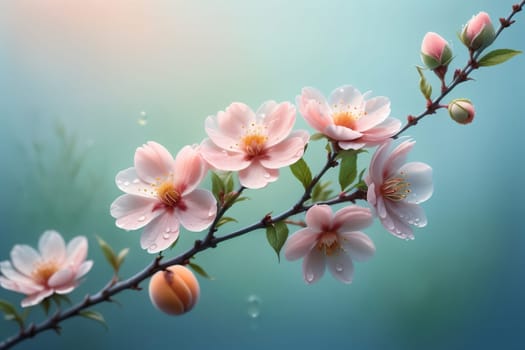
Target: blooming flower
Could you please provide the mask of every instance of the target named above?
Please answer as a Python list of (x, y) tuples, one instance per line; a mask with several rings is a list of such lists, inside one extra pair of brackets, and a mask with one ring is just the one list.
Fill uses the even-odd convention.
[(197, 150), (189, 146), (184, 147), (177, 155), (174, 161), (171, 154), (161, 145), (155, 142), (149, 142), (136, 150), (134, 161), (135, 166), (119, 172), (116, 177), (116, 185), (127, 194), (120, 196), (112, 203), (110, 211), (112, 216), (116, 219), (116, 225), (126, 230), (134, 230), (144, 227), (141, 239), (141, 247), (151, 253), (155, 253), (165, 249), (178, 239), (180, 225), (191, 231), (201, 231), (209, 226), (215, 218), (216, 212), (216, 202), (213, 196), (209, 191), (196, 188), (206, 174), (207, 168), (205, 163)]
[(416, 141), (407, 140), (398, 145), (393, 151), (389, 153), (391, 141), (387, 141), (377, 149), (370, 163), (369, 170), (365, 180), (368, 187), (367, 200), (375, 209), (383, 226), (391, 233), (401, 238), (410, 239), (414, 238), (411, 226), (424, 227), (427, 223), (426, 216), (419, 204), (430, 198), (433, 192), (432, 175), (432, 168), (425, 163), (417, 162), (405, 163), (406, 156), (413, 147)]
[(424, 37), (422, 42), (421, 49), (421, 57), (423, 62), (428, 68), (433, 70), (440, 67), (447, 66), (450, 62), (452, 58), (452, 52), (449, 45), (447, 41), (438, 34), (433, 32), (428, 32)]
[(27, 295), (21, 302), (22, 307), (33, 306), (55, 293), (60, 294), (67, 294), (74, 290), (80, 282), (81, 278), (91, 269), (93, 261), (86, 261), (88, 246), (87, 239), (83, 236), (78, 236), (74, 238), (66, 245), (62, 237), (58, 232), (49, 230), (43, 233), (39, 240), (38, 251), (27, 245), (15, 245), (11, 251), (11, 261), (0, 261), (0, 270), (2, 274), (0, 278), (0, 284), (3, 288)]
[(314, 283), (324, 275), (326, 263), (333, 276), (344, 283), (351, 283), (353, 273), (353, 260), (364, 261), (371, 257), (375, 251), (375, 246), (368, 236), (358, 231), (372, 224), (372, 215), (369, 209), (356, 206), (349, 206), (339, 210), (334, 215), (329, 205), (315, 205), (307, 211), (305, 218), (307, 227), (298, 231), (287, 240), (285, 248), (285, 255), (288, 260), (294, 260), (304, 257), (303, 264), (303, 273), (306, 283)]
[(219, 170), (232, 171), (239, 171), (239, 181), (242, 186), (254, 189), (265, 187), (268, 183), (276, 181), (279, 174), (279, 168), (292, 164), (302, 157), (309, 136), (306, 131), (297, 131), (291, 132), (295, 119), (296, 110), (291, 104), (286, 102), (277, 104), (273, 101), (267, 101), (254, 113), (248, 106), (242, 103), (233, 103), (223, 112), (219, 112), (216, 117), (208, 117), (205, 123), (205, 128), (209, 138), (203, 141), (200, 149), (202, 155), (209, 164)]
[(472, 122), (474, 118), (475, 114), (475, 110), (472, 102), (468, 99), (456, 99), (451, 102), (448, 106), (449, 115), (450, 115), (452, 119), (461, 124), (467, 124)]
[(460, 36), (461, 41), (471, 50), (477, 50), (482, 49), (490, 45), (494, 40), (496, 36), (495, 30), (493, 25), (489, 16), (486, 12), (480, 12), (471, 19), (463, 28), (462, 32)]
[(390, 113), (390, 100), (385, 97), (377, 97), (366, 99), (368, 93), (362, 94), (355, 88), (347, 85), (335, 89), (331, 94), (328, 102), (318, 90), (310, 87), (303, 88), (301, 95), (297, 97), (297, 102), (300, 112), (311, 126), (329, 138), (337, 142), (342, 149), (359, 149), (365, 147), (371, 147), (380, 144), (400, 130), (401, 122), (397, 119), (388, 117)]

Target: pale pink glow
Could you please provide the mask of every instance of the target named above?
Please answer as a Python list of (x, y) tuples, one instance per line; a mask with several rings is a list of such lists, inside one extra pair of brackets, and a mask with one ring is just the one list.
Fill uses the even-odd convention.
[(66, 245), (62, 237), (58, 232), (50, 230), (44, 232), (39, 241), (38, 251), (27, 245), (15, 245), (11, 251), (11, 261), (0, 261), (0, 284), (3, 288), (27, 295), (21, 302), (22, 307), (34, 306), (55, 293), (60, 294), (68, 294), (78, 286), (82, 277), (89, 272), (93, 264), (91, 260), (86, 260), (88, 248), (88, 243), (86, 238), (82, 236), (75, 237)]
[(471, 43), (475, 40), (478, 35), (480, 35), (483, 30), (486, 26), (491, 25), (491, 20), (489, 16), (486, 12), (481, 12), (474, 16), (468, 23), (466, 27), (466, 37)]
[(427, 217), (419, 204), (429, 199), (433, 193), (432, 168), (425, 163), (415, 162), (406, 163), (407, 154), (413, 147), (415, 141), (407, 140), (398, 145), (394, 150), (390, 151), (391, 140), (386, 142), (377, 149), (371, 161), (368, 173), (365, 179), (368, 186), (367, 200), (374, 208), (381, 222), (386, 229), (397, 237), (405, 239), (413, 239), (414, 235), (411, 226), (422, 227), (427, 224)]
[(367, 100), (367, 94), (362, 94), (352, 86), (347, 85), (335, 89), (331, 94), (328, 100), (316, 89), (309, 87), (303, 88), (301, 95), (297, 97), (297, 103), (301, 114), (312, 127), (332, 140), (337, 141), (339, 146), (343, 149), (357, 149), (376, 146), (395, 134), (400, 130), (401, 122), (394, 118), (390, 118), (390, 100), (385, 97), (374, 97)]
[(285, 255), (288, 260), (303, 258), (303, 273), (306, 283), (314, 283), (323, 276), (326, 266), (334, 277), (344, 283), (351, 283), (354, 269), (352, 260), (359, 261), (367, 261), (375, 252), (375, 246), (369, 237), (360, 231), (372, 224), (372, 215), (369, 209), (356, 206), (349, 206), (339, 210), (334, 214), (329, 205), (315, 205), (307, 211), (305, 219), (307, 227), (299, 230), (288, 239), (285, 246)]
[(120, 228), (127, 230), (132, 230), (144, 228), (141, 238), (141, 247), (150, 253), (154, 253), (164, 250), (176, 241), (179, 235), (180, 224), (190, 231), (198, 232), (206, 229), (213, 221), (216, 215), (216, 200), (209, 191), (197, 188), (207, 172), (207, 166), (197, 150), (190, 146), (183, 147), (174, 160), (171, 155), (163, 146), (151, 141), (136, 150), (134, 161), (134, 167), (126, 169), (118, 173), (116, 177), (117, 186), (126, 193), (120, 196), (111, 205), (111, 214), (116, 220), (116, 225)]
[(273, 101), (267, 101), (255, 113), (246, 105), (242, 103), (233, 103), (223, 112), (219, 112), (216, 117), (208, 117), (205, 124), (205, 128), (209, 138), (203, 141), (200, 148), (203, 158), (213, 167), (219, 170), (239, 172), (239, 180), (242, 186), (253, 189), (265, 187), (268, 183), (276, 181), (279, 175), (279, 168), (292, 164), (302, 157), (305, 146), (310, 138), (306, 131), (292, 131), (295, 120), (296, 109), (289, 103), (285, 102), (277, 104)]

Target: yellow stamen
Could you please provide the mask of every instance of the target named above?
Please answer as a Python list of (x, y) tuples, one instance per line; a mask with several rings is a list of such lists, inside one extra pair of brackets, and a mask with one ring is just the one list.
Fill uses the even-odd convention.
[(381, 192), (385, 198), (387, 198), (393, 201), (399, 201), (404, 199), (408, 196), (411, 191), (409, 187), (410, 187), (410, 183), (407, 182), (404, 178), (400, 177), (397, 177), (386, 180), (381, 187)]
[(263, 151), (267, 140), (267, 136), (262, 135), (258, 133), (248, 134), (241, 139), (241, 145), (246, 154), (250, 156), (250, 157), (254, 157), (261, 154)]
[(167, 206), (174, 207), (176, 206), (180, 198), (180, 194), (175, 188), (172, 182), (168, 181), (167, 181), (163, 183), (157, 188), (157, 195), (161, 202)]
[(337, 253), (342, 250), (341, 246), (339, 243), (338, 238), (336, 233), (332, 232), (324, 232), (319, 239), (317, 245), (317, 249), (318, 249), (326, 254), (325, 255), (329, 256)]
[(59, 265), (53, 260), (49, 260), (51, 261), (46, 261), (38, 263), (37, 264), (35, 269), (32, 273), (32, 278), (39, 283), (43, 285), (46, 285), (49, 279), (53, 274), (59, 270)]
[(360, 119), (361, 115), (353, 113), (349, 111), (340, 111), (342, 112), (338, 112), (333, 115), (333, 121), (335, 125), (341, 126), (355, 130), (356, 126), (356, 121)]

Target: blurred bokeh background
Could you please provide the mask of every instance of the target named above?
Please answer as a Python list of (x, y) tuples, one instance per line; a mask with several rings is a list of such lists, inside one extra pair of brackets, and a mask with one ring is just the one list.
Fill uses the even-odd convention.
[[(404, 120), (407, 114), (416, 114), (424, 109), (415, 66), (419, 64), (420, 41), (428, 30), (438, 32), (451, 43), (455, 57), (451, 69), (464, 65), (468, 56), (456, 36), (464, 23), (480, 10), (488, 11), (494, 21), (510, 13), (512, 1), (355, 1), (267, 0), (263, 1), (57, 0), (35, 1), (0, 1), (0, 180), (2, 184), (0, 204), (0, 260), (6, 260), (14, 243), (36, 245), (42, 231), (55, 228), (69, 240), (76, 235), (87, 235), (94, 266), (84, 283), (69, 296), (75, 301), (101, 288), (112, 275), (95, 241), (97, 234), (117, 249), (129, 247), (131, 252), (122, 270), (123, 278), (137, 272), (153, 258), (139, 247), (140, 232), (118, 230), (109, 214), (109, 205), (120, 193), (113, 182), (116, 172), (132, 165), (134, 149), (149, 140), (160, 142), (175, 154), (184, 145), (198, 143), (205, 137), (204, 119), (238, 100), (257, 108), (264, 100), (293, 101), (303, 86), (315, 86), (326, 94), (344, 83), (392, 99), (392, 115)], [(357, 264), (353, 285), (343, 285), (328, 275), (310, 287), (302, 279), (300, 262), (278, 261), (261, 230), (199, 254), (197, 260), (215, 279), (201, 279), (202, 299), (192, 312), (181, 317), (166, 316), (152, 307), (145, 291), (125, 291), (116, 298), (120, 303), (94, 307), (105, 315), (110, 330), (84, 318), (64, 321), (62, 336), (47, 332), (18, 345), (18, 349), (111, 349), (115, 348), (268, 349), (335, 347), (354, 349), (523, 349), (525, 325), (525, 235), (523, 224), (525, 187), (523, 132), (525, 128), (525, 56), (521, 55), (502, 65), (474, 72), (472, 81), (457, 88), (449, 98), (468, 97), (474, 102), (478, 115), (468, 127), (455, 124), (444, 111), (429, 117), (407, 133), (418, 141), (409, 159), (427, 162), (434, 168), (435, 194), (424, 206), (430, 223), (417, 231), (415, 241), (406, 242), (389, 235), (378, 223), (367, 230), (378, 250), (370, 262)], [(279, 181), (262, 190), (247, 192), (251, 199), (233, 210), (240, 223), (225, 225), (222, 234), (254, 222), (270, 211), (276, 213), (288, 208), (302, 188), (285, 168)], [(504, 32), (493, 47), (525, 50), (525, 14), (519, 13), (516, 24)], [(312, 143), (306, 157), (313, 170), (321, 167), (323, 143)], [(183, 232), (181, 242), (168, 255), (178, 254), (203, 234)], [(17, 332), (15, 323), (0, 320), (0, 339)], [(18, 304), (23, 296), (0, 289), (0, 298)], [(29, 318), (37, 321), (45, 317), (39, 308), (33, 309)], [(299, 115), (296, 128), (309, 128)], [(364, 155), (360, 167), (366, 167), (369, 157)]]

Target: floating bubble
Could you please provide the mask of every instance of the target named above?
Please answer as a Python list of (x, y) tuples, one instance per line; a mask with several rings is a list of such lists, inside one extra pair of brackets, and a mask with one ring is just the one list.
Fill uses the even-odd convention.
[(260, 297), (255, 294), (252, 294), (248, 296), (247, 301), (248, 307), (247, 311), (250, 318), (254, 319), (258, 318), (260, 314), (260, 310), (262, 301)]
[(144, 126), (147, 125), (148, 121), (148, 117), (146, 112), (145, 111), (141, 111), (138, 118), (137, 122), (140, 126)]

